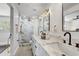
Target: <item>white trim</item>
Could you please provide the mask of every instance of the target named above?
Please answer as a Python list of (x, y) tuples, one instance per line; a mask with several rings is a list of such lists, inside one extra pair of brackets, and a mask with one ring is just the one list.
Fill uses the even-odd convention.
[(15, 50), (12, 56), (15, 56), (16, 53), (19, 47), (19, 45)]

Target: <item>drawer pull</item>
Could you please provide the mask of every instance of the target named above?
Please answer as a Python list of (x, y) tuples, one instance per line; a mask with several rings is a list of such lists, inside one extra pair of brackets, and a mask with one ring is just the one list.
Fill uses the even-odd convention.
[(37, 48), (36, 44), (35, 47), (36, 48)]

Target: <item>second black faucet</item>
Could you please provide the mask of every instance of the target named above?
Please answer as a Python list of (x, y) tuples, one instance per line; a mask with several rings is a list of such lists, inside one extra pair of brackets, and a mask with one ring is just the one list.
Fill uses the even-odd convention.
[(69, 45), (73, 45), (71, 43), (71, 33), (70, 32), (66, 32), (65, 34), (64, 32), (64, 36), (66, 36), (66, 34), (69, 34)]

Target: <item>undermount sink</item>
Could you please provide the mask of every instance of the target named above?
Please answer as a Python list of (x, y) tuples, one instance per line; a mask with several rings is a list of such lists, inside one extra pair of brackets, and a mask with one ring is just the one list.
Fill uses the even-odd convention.
[(43, 45), (47, 45), (51, 44), (55, 42), (63, 42), (63, 39), (55, 37), (51, 37), (45, 40), (42, 40), (43, 44)]
[(58, 56), (79, 56), (79, 53), (78, 48), (77, 48), (73, 46), (68, 45), (63, 43), (55, 42), (51, 43), (49, 43), (46, 45), (47, 49), (48, 47), (51, 52), (52, 53)]

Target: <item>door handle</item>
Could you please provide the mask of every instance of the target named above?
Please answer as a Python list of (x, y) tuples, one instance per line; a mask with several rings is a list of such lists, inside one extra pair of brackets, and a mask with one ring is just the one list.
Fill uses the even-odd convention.
[(12, 36), (12, 34), (10, 34), (8, 39), (7, 42), (9, 44), (11, 43), (9, 43)]
[(37, 48), (36, 44), (35, 47), (36, 48)]
[(12, 34), (10, 34), (8, 39), (10, 39), (12, 36)]

